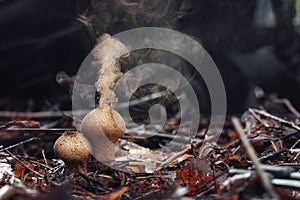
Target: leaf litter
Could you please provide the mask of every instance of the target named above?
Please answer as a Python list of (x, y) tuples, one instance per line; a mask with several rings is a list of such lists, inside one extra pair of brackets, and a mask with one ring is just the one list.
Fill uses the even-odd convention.
[[(192, 199), (260, 199), (299, 199), (300, 181), (300, 141), (296, 119), (290, 116), (282, 118), (262, 110), (250, 109), (238, 119), (241, 123), (243, 133), (249, 143), (253, 147), (257, 161), (246, 150), (246, 146), (230, 119), (226, 121), (223, 131), (217, 143), (203, 146), (203, 130), (197, 130), (198, 140), (188, 145), (181, 141), (177, 142), (182, 151), (176, 152), (168, 149), (164, 152), (148, 147), (141, 146), (139, 141), (149, 139), (142, 137), (144, 132), (150, 131), (142, 128), (128, 129), (126, 135), (116, 144), (116, 161), (113, 167), (103, 170), (99, 169), (96, 160), (91, 159), (88, 165), (88, 174), (75, 173), (66, 175), (64, 162), (56, 157), (53, 151), (53, 145), (56, 139), (67, 129), (74, 130), (66, 118), (56, 117), (35, 119), (34, 124), (31, 119), (23, 120), (16, 120), (12, 118), (4, 118), (0, 129), (1, 139), (0, 160), (0, 199), (54, 199), (58, 194), (68, 199), (173, 199), (182, 199), (188, 197)], [(166, 127), (166, 131), (152, 136), (166, 142), (170, 141), (169, 136), (177, 128), (174, 118)], [(266, 178), (274, 190), (274, 195), (263, 186)], [(257, 166), (262, 169), (264, 176), (259, 175)], [(208, 124), (201, 124), (203, 128)], [(189, 137), (188, 128), (186, 137)], [(48, 124), (47, 129), (43, 127)], [(201, 120), (205, 123), (208, 120)], [(19, 138), (15, 136), (23, 135)], [(253, 163), (258, 161), (258, 165)]]

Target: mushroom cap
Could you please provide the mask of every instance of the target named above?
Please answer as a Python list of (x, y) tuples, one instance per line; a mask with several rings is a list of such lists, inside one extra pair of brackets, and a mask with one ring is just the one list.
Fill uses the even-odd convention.
[(81, 131), (89, 138), (103, 137), (103, 132), (107, 138), (113, 143), (116, 143), (118, 139), (122, 137), (125, 133), (125, 122), (119, 113), (114, 110), (109, 106), (102, 106), (94, 109), (87, 114), (82, 121), (81, 126)]
[(54, 150), (55, 152), (58, 156), (59, 157), (66, 162), (87, 162), (90, 156), (90, 152), (91, 148), (90, 144), (87, 139), (76, 131), (66, 131), (57, 139), (54, 145)]

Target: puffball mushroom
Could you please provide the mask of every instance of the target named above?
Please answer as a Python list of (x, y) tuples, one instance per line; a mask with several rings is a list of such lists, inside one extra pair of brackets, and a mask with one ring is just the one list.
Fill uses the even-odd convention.
[(54, 145), (54, 150), (58, 157), (62, 159), (65, 162), (66, 166), (66, 172), (67, 174), (74, 173), (83, 173), (83, 174), (87, 173), (87, 169), (86, 168), (88, 160), (90, 156), (91, 147), (89, 141), (81, 134), (76, 131), (66, 131), (57, 139)]
[(99, 39), (100, 45), (97, 45), (93, 51), (93, 54), (95, 61), (99, 66), (97, 73), (98, 77), (95, 86), (97, 91), (100, 95), (99, 105), (84, 117), (81, 123), (81, 130), (90, 142), (92, 147), (93, 156), (104, 165), (109, 166), (114, 163), (115, 155), (115, 145), (119, 138), (123, 136), (125, 132), (125, 123), (121, 115), (110, 106), (114, 100), (115, 94), (113, 90), (115, 83), (123, 74), (121, 71), (120, 65), (117, 58), (121, 55), (128, 55), (129, 51), (125, 45), (116, 38), (112, 38), (109, 34), (103, 34)]
[(102, 106), (94, 109), (87, 114), (83, 119), (81, 125), (81, 130), (89, 140), (91, 142), (93, 154), (96, 159), (102, 163), (106, 165), (111, 165), (114, 161), (115, 155), (114, 157), (115, 151), (115, 145), (119, 138), (120, 138), (125, 134), (125, 130), (126, 126), (124, 121), (120, 114), (114, 110), (109, 106)]

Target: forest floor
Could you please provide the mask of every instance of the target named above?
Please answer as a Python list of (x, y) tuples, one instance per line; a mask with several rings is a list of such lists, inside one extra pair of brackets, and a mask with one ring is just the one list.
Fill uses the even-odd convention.
[[(53, 145), (56, 139), (66, 130), (76, 130), (68, 112), (26, 112), (22, 113), (10, 112), (0, 112), (1, 123), (0, 132), (1, 143), (0, 154), (0, 200), (9, 199), (140, 199), (263, 199), (300, 199), (300, 141), (298, 119), (293, 115), (274, 115), (262, 109), (250, 109), (242, 115), (237, 117), (227, 117), (221, 135), (216, 143), (209, 143), (210, 139), (214, 135), (206, 136), (206, 128), (209, 120), (205, 117), (201, 119), (200, 128), (194, 138), (189, 137), (189, 128), (186, 128), (187, 135), (175, 140), (176, 131), (180, 122), (175, 119), (168, 119), (163, 130), (150, 137), (145, 137), (149, 132), (143, 127), (133, 129), (127, 128), (126, 134), (119, 141), (116, 147), (124, 150), (127, 154), (117, 157), (120, 168), (99, 169), (96, 160), (91, 158), (87, 165), (88, 173), (66, 173), (64, 162), (55, 155)], [(165, 145), (174, 140), (178, 151), (155, 151), (152, 144)]]

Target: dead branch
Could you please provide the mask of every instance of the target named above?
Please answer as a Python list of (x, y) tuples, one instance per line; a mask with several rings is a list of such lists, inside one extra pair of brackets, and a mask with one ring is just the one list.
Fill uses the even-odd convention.
[(238, 119), (239, 118), (233, 117), (232, 120), (234, 126), (236, 130), (239, 135), (242, 142), (245, 147), (245, 149), (251, 160), (252, 160), (258, 174), (263, 185), (265, 189), (268, 193), (273, 199), (279, 199), (279, 198), (274, 189), (268, 177), (264, 171), (262, 167), (260, 162), (257, 157), (255, 151), (253, 147), (250, 143), (248, 139), (245, 135), (243, 131), (243, 129)]

